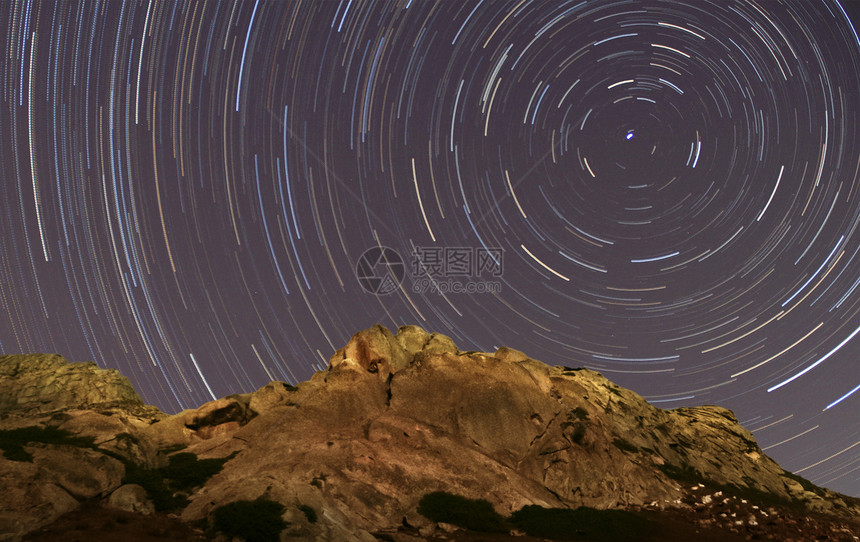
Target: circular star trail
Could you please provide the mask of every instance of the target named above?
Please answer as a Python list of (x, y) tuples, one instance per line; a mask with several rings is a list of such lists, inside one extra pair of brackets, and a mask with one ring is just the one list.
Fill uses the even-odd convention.
[(549, 364), (592, 367), (664, 408), (701, 404), (727, 405), (781, 465), (827, 487), (860, 496), (860, 112), (860, 44), (856, 3), (831, 0), (469, 1), (125, 1), (100, 2), (5, 2), (0, 5), (3, 44), (0, 120), (0, 352), (59, 352), (75, 361), (91, 359), (127, 374), (145, 399), (170, 412), (277, 380), (304, 381), (353, 333), (377, 322), (392, 328), (409, 323), (450, 335), (462, 349), (518, 348)]

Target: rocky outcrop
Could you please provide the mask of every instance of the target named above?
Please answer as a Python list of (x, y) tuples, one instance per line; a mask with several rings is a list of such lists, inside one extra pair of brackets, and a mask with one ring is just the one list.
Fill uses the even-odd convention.
[(190, 447), (203, 454), (221, 455), (241, 449), (240, 457), (226, 464), (223, 472), (212, 479), (183, 512), (184, 520), (204, 519), (219, 502), (266, 497), (284, 503), (302, 504), (326, 511), (326, 521), (312, 527), (296, 523), (290, 536), (311, 532), (322, 537), (350, 536), (406, 521), (423, 522), (414, 512), (419, 498), (437, 489), (491, 501), (499, 513), (509, 513), (527, 504), (557, 507), (680, 506), (690, 484), (705, 480), (714, 488), (733, 488), (829, 509), (848, 505), (832, 492), (797, 491), (797, 482), (761, 451), (751, 434), (740, 426), (731, 411), (716, 406), (667, 411), (651, 406), (639, 394), (620, 388), (594, 371), (547, 366), (514, 349), (502, 348), (494, 353), (460, 352), (449, 338), (410, 325), (393, 334), (379, 325), (358, 333), (330, 359), (330, 368), (295, 388), (272, 383), (250, 396), (256, 417), (230, 435)]
[(127, 378), (114, 369), (101, 369), (93, 362), (69, 363), (60, 355), (35, 354), (31, 355), (10, 355), (0, 356), (0, 414), (15, 411), (31, 414), (74, 408), (96, 408), (100, 406), (122, 406), (127, 408), (144, 404)]
[[(730, 411), (714, 406), (665, 411), (590, 370), (547, 365), (504, 346), (493, 353), (459, 351), (450, 338), (407, 325), (394, 334), (380, 325), (358, 333), (331, 357), (329, 368), (297, 386), (275, 381), (252, 393), (232, 395), (174, 415), (136, 415), (116, 409), (106, 413), (76, 408), (28, 419), (92, 439), (92, 448), (72, 453), (67, 447), (44, 444), (23, 447), (36, 458), (31, 464), (0, 458), (0, 483), (24, 488), (22, 498), (40, 512), (25, 523), (12, 521), (10, 509), (0, 513), (0, 530), (19, 533), (45, 523), (82, 499), (102, 499), (125, 509), (148, 506), (138, 490), (124, 486), (116, 458), (149, 468), (164, 466), (177, 448), (201, 458), (230, 458), (220, 471), (188, 494), (189, 503), (177, 512), (187, 522), (207, 522), (217, 507), (239, 500), (271, 499), (283, 504), (288, 539), (329, 540), (376, 540), (370, 533), (410, 525), (429, 535), (436, 527), (416, 512), (418, 501), (429, 492), (440, 491), (489, 500), (498, 512), (506, 515), (525, 506), (665, 509), (691, 506), (691, 490), (742, 498), (763, 498), (847, 517), (860, 517), (858, 505), (786, 472), (763, 452)], [(73, 457), (102, 469), (104, 476), (74, 479), (60, 467)], [(9, 415), (0, 424), (0, 428), (24, 426), (23, 418)], [(29, 385), (4, 384), (10, 389), (30, 389)], [(17, 374), (32, 373), (20, 362)], [(46, 453), (62, 456), (46, 463)]]
[(144, 404), (128, 380), (117, 371), (99, 368), (94, 362), (69, 363), (60, 355), (0, 355), (0, 443), (4, 451), (0, 461), (0, 540), (15, 540), (23, 533), (33, 530), (78, 507), (82, 501), (106, 497), (120, 485), (126, 471), (122, 459), (144, 466), (157, 464), (157, 451), (141, 430), (165, 415), (156, 408)]

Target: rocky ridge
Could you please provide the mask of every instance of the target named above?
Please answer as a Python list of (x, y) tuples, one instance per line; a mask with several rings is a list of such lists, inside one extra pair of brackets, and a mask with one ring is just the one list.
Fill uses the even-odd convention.
[[(186, 524), (206, 527), (219, 506), (240, 500), (268, 499), (283, 504), (284, 539), (331, 540), (421, 539), (438, 536), (442, 527), (416, 512), (421, 497), (436, 490), (489, 501), (498, 513), (508, 515), (526, 505), (560, 508), (703, 511), (701, 528), (722, 528), (740, 535), (766, 535), (779, 507), (790, 506), (804, 515), (837, 516), (846, 523), (833, 531), (831, 540), (853, 540), (860, 512), (858, 501), (819, 487), (787, 472), (763, 452), (730, 411), (716, 406), (662, 410), (591, 370), (547, 365), (506, 347), (492, 353), (460, 351), (449, 337), (412, 326), (401, 327), (396, 334), (379, 325), (358, 333), (330, 358), (329, 369), (296, 386), (274, 381), (252, 393), (232, 395), (171, 416), (144, 405), (124, 376), (89, 364), (70, 364), (58, 356), (0, 356), (0, 441), (19, 435), (20, 448), (6, 446), (0, 459), (0, 491), (9, 496), (0, 507), (0, 540), (17, 540), (92, 500), (139, 514), (153, 513), (159, 502), (128, 473), (140, 471), (164, 473), (178, 455), (224, 460), (220, 473), (175, 492), (185, 499), (171, 510)], [(16, 431), (34, 427), (60, 431), (65, 436), (55, 439), (22, 437)]]

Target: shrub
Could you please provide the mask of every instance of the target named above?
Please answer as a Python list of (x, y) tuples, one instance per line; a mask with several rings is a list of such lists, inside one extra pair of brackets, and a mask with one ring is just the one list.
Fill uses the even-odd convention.
[(216, 508), (213, 512), (213, 528), (229, 537), (238, 537), (248, 542), (277, 542), (280, 538), (280, 533), (288, 525), (281, 516), (286, 508), (278, 502), (261, 497), (253, 501), (236, 501)]
[(636, 513), (619, 510), (598, 510), (586, 507), (581, 507), (574, 510), (557, 508), (545, 508), (535, 505), (528, 505), (513, 514), (510, 519), (511, 523), (529, 536), (547, 538), (555, 540), (579, 540), (593, 542), (624, 542), (644, 539), (653, 529), (653, 523)]
[(483, 532), (508, 532), (509, 528), (504, 517), (497, 513), (489, 502), (483, 499), (472, 499), (444, 492), (438, 491), (424, 495), (419, 502), (418, 512), (432, 521), (448, 523), (467, 529)]

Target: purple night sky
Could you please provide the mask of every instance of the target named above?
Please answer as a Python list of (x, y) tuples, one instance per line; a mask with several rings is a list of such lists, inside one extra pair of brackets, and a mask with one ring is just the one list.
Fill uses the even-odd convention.
[(428, 0), (184, 1), (111, 0), (106, 2), (0, 2), (2, 33), (0, 128), (0, 353), (57, 352), (74, 361), (92, 360), (127, 374), (145, 400), (171, 413), (231, 393), (252, 391), (271, 380), (304, 381), (357, 331), (378, 322), (390, 328), (412, 323), (451, 336), (461, 349), (491, 351), (505, 344), (551, 365), (588, 366), (663, 408), (717, 403), (732, 409), (766, 452), (787, 468), (823, 486), (860, 496), (860, 4), (852, 0), (551, 0), (432, 1)]

